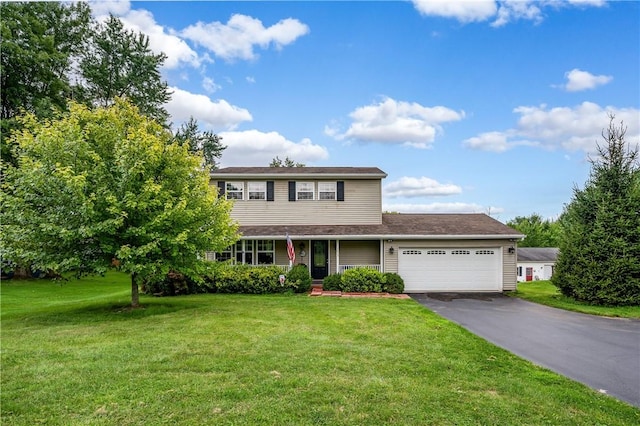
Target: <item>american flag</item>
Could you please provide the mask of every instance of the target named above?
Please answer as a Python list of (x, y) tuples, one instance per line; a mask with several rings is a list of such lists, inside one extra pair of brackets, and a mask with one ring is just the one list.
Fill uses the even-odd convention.
[(293, 244), (291, 239), (287, 233), (286, 237), (287, 243), (287, 249), (288, 257), (291, 263), (295, 262), (295, 252)]

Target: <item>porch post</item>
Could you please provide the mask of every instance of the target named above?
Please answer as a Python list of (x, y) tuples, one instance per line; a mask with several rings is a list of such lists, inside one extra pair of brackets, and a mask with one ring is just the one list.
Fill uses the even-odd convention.
[(339, 266), (340, 268), (340, 261), (339, 257), (340, 253), (340, 240), (338, 239), (336, 239), (336, 273), (339, 273), (340, 271)]

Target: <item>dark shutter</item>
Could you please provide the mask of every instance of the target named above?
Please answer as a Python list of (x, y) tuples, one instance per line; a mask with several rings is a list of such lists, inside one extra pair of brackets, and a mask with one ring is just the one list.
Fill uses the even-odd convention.
[(337, 181), (337, 201), (344, 201), (344, 181)]
[(267, 181), (266, 183), (267, 195), (266, 193), (267, 201), (274, 201), (274, 181)]
[(296, 182), (294, 181), (289, 181), (288, 183), (289, 201), (295, 201), (296, 199)]
[(226, 184), (224, 181), (218, 181), (217, 185), (218, 187), (218, 196), (220, 197), (224, 197), (225, 194)]

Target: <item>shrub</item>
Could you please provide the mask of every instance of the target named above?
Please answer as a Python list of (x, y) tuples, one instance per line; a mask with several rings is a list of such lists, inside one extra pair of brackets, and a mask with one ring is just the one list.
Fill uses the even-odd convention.
[(342, 285), (341, 274), (335, 273), (324, 278), (323, 283), (323, 290), (330, 291), (341, 291)]
[(383, 291), (394, 294), (400, 294), (404, 292), (404, 281), (401, 276), (396, 273), (391, 273), (389, 272), (384, 274), (384, 278)]
[(347, 292), (381, 292), (383, 283), (383, 274), (373, 269), (365, 268), (354, 268), (346, 271), (342, 274), (342, 291)]
[(293, 286), (294, 291), (298, 293), (303, 293), (309, 291), (311, 287), (312, 279), (309, 273), (307, 266), (303, 264), (300, 264), (293, 266), (287, 275), (285, 283), (288, 283), (289, 286)]
[(166, 276), (158, 278), (150, 278), (143, 283), (141, 291), (144, 293), (159, 296), (172, 296), (184, 294), (193, 294), (206, 292), (206, 289), (200, 287), (196, 282), (196, 281), (181, 273), (176, 271), (170, 271)]
[(283, 292), (292, 289), (288, 283), (280, 284), (279, 277), (283, 272), (278, 266), (272, 266), (256, 267), (248, 265), (227, 265), (223, 268), (221, 268), (214, 274), (212, 287), (215, 292), (222, 293), (262, 294), (269, 293)]

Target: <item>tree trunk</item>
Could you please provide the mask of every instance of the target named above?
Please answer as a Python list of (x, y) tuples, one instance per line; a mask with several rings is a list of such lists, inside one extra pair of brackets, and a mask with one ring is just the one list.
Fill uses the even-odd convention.
[(140, 306), (139, 303), (139, 292), (137, 280), (137, 274), (132, 272), (131, 277), (131, 304), (132, 308), (137, 308)]

